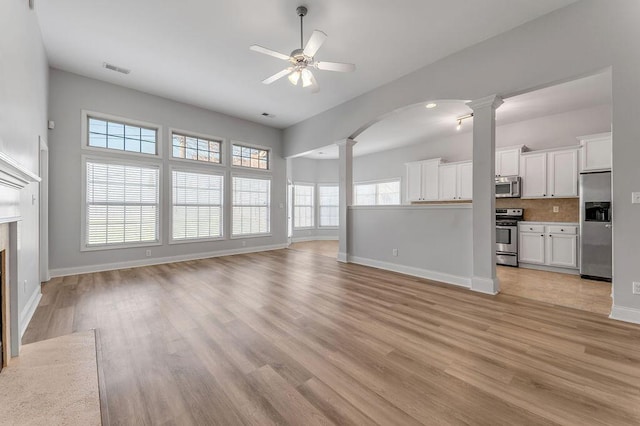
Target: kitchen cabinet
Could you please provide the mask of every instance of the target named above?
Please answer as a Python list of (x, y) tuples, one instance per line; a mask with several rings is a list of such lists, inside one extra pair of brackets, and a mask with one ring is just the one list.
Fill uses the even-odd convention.
[(471, 200), (473, 189), (473, 171), (471, 162), (462, 162), (464, 163), (442, 164), (439, 167), (439, 199), (444, 201), (449, 200)]
[(554, 223), (548, 223), (544, 224), (527, 222), (520, 222), (519, 227), (519, 263), (528, 264), (544, 265), (554, 267), (576, 269), (578, 268), (578, 224)]
[(578, 148), (528, 153), (521, 155), (522, 198), (569, 198), (578, 196)]
[(611, 170), (612, 162), (612, 136), (611, 132), (598, 134), (589, 135), (578, 137), (581, 147), (581, 170), (585, 172), (600, 171), (607, 171)]
[(520, 155), (523, 148), (519, 148), (515, 149), (511, 149), (496, 151), (495, 172), (496, 177), (511, 176), (518, 176), (520, 172)]
[(440, 158), (413, 162), (406, 164), (407, 174), (407, 184), (406, 191), (408, 201), (412, 202), (417, 201), (435, 201), (439, 199), (438, 186)]

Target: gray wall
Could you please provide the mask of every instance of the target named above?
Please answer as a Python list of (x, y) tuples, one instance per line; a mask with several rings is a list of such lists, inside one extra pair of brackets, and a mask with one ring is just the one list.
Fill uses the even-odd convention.
[[(439, 206), (403, 206), (353, 207), (349, 209), (349, 224), (348, 245), (349, 261), (380, 267), (427, 278), (469, 287), (472, 274), (472, 206), (437, 205)], [(393, 257), (393, 249), (398, 249), (398, 255)]]
[(640, 322), (640, 296), (632, 294), (632, 282), (640, 280), (640, 264), (636, 261), (640, 249), (640, 206), (631, 204), (631, 192), (640, 191), (640, 168), (637, 163), (640, 153), (637, 101), (640, 96), (640, 55), (629, 54), (640, 49), (640, 26), (636, 25), (640, 12), (640, 3), (636, 0), (583, 0), (468, 48), (285, 130), (284, 155), (291, 156), (310, 151), (355, 135), (358, 129), (396, 109), (432, 99), (479, 99), (492, 94), (507, 96), (599, 71), (611, 67), (613, 94), (612, 116), (613, 136), (613, 154), (614, 250), (613, 317)]
[[(81, 271), (105, 269), (123, 266), (183, 259), (220, 252), (249, 250), (286, 244), (286, 216), (285, 212), (286, 190), (285, 162), (281, 154), (281, 131), (261, 125), (107, 83), (52, 69), (50, 73), (50, 116), (56, 123), (55, 130), (50, 132), (51, 165), (50, 208), (50, 266), (52, 275), (62, 275)], [(87, 153), (81, 147), (81, 113), (83, 109), (163, 125), (163, 185), (162, 246), (149, 247), (153, 256), (145, 257), (147, 247), (81, 252), (81, 200), (82, 182), (81, 155)], [(169, 166), (176, 162), (168, 160), (169, 127), (225, 138), (227, 144), (230, 139), (272, 148), (271, 163), (272, 170), (271, 229), (272, 236), (207, 242), (168, 244), (170, 226), (169, 215), (171, 195), (170, 189)], [(227, 193), (230, 186), (230, 173), (250, 173), (246, 170), (223, 167), (215, 170), (224, 170)], [(225, 233), (229, 234), (230, 204), (227, 200), (225, 211)]]
[[(27, 1), (1, 1), (0, 6), (0, 84), (0, 151), (12, 157), (35, 174), (39, 174), (39, 135), (46, 138), (48, 66), (35, 13), (29, 9)], [(31, 183), (19, 193), (19, 199), (10, 194), (17, 192), (12, 190), (0, 190), (1, 216), (6, 208), (19, 207), (23, 219), (18, 226), (18, 263), (17, 267), (19, 326), (23, 330), (40, 291), (39, 266), (39, 207), (38, 202), (39, 184)], [(35, 202), (31, 202), (34, 195)]]

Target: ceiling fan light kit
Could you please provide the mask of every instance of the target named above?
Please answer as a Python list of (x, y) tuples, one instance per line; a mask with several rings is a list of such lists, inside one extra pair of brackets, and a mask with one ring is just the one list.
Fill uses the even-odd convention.
[(314, 93), (318, 92), (319, 87), (313, 74), (309, 68), (321, 70), (341, 72), (351, 72), (355, 70), (355, 64), (331, 62), (321, 62), (314, 59), (315, 55), (328, 36), (323, 32), (318, 30), (314, 30), (305, 47), (303, 33), (303, 19), (307, 12), (307, 8), (303, 6), (299, 6), (295, 11), (300, 18), (300, 48), (293, 50), (289, 56), (258, 45), (249, 46), (251, 50), (290, 62), (290, 66), (266, 79), (261, 82), (264, 84), (270, 84), (287, 75), (292, 85), (297, 85), (301, 81), (304, 88), (311, 87), (311, 91)]

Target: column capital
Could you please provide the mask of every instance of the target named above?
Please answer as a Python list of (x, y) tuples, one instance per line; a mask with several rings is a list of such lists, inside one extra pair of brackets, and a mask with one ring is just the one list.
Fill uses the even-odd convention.
[(491, 107), (494, 109), (496, 109), (504, 103), (501, 97), (497, 95), (492, 95), (475, 100), (473, 100), (465, 104), (474, 111), (482, 108)]
[(356, 140), (349, 138), (347, 138), (336, 142), (336, 145), (341, 146), (354, 146), (357, 142)]

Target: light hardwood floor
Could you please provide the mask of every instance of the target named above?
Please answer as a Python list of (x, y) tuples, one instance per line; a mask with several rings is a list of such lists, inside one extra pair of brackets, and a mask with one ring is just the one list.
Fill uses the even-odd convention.
[(446, 285), (351, 264), (341, 264), (328, 257), (293, 249), (267, 252), (54, 279), (43, 287), (44, 295), (24, 338), (25, 343), (95, 327), (99, 329), (109, 419), (114, 424), (230, 425), (311, 424), (408, 425), (480, 424), (485, 425), (563, 424), (572, 425), (636, 425), (640, 423), (640, 326), (610, 320), (600, 315), (536, 302), (509, 295), (487, 296)]

